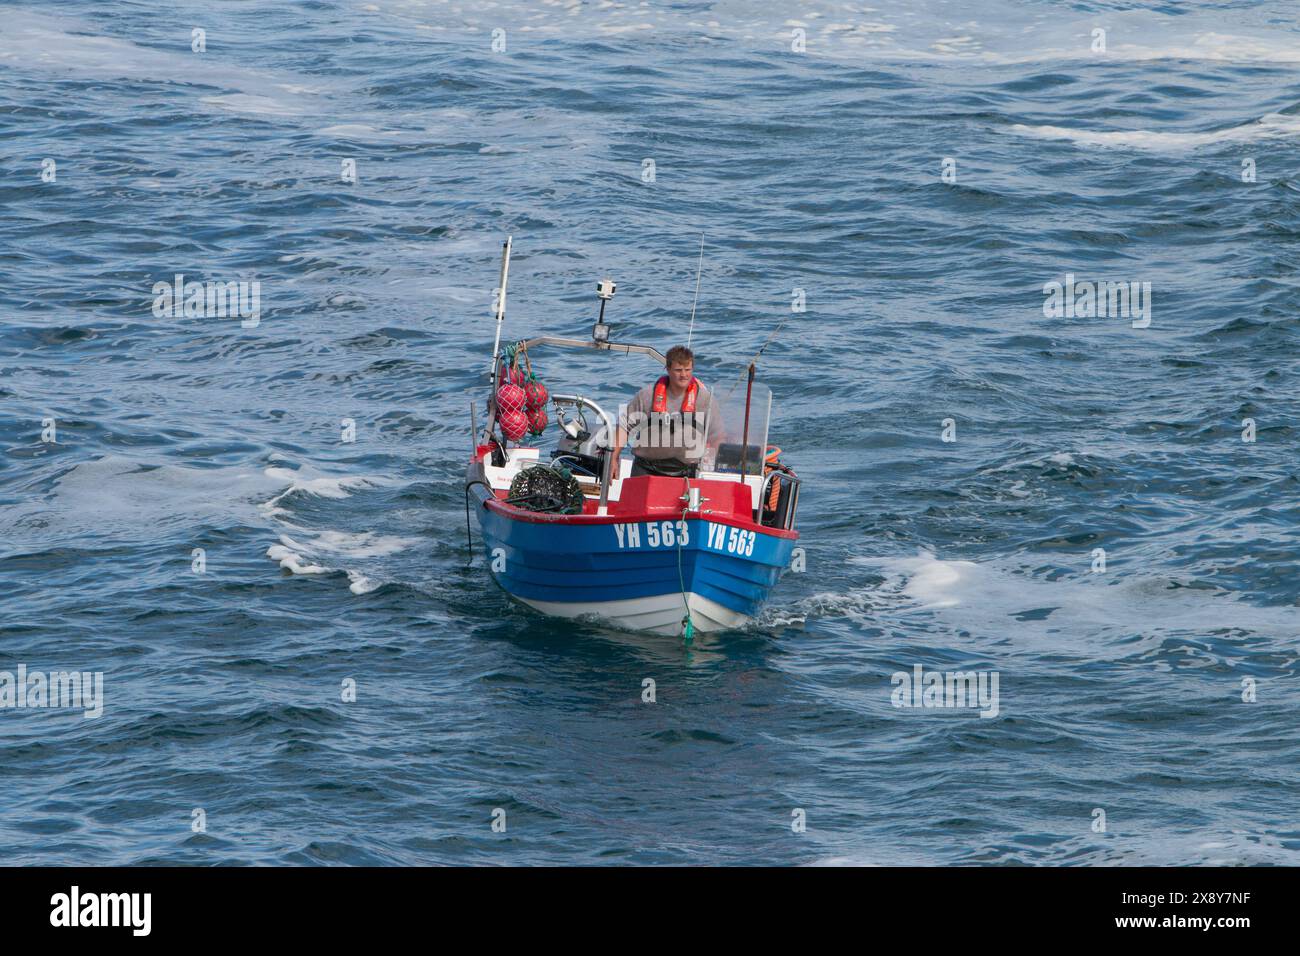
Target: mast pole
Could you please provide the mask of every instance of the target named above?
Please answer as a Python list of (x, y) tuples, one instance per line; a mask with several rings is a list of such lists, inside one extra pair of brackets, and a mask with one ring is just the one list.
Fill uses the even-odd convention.
[(512, 246), (512, 236), (508, 236), (503, 246), (503, 252), (496, 307), (496, 331), (491, 363), (491, 385), (496, 386), (497, 359), (505, 311), (509, 264)]
[(495, 425), (497, 411), (496, 400), (499, 347), (505, 312), (508, 272), (512, 246), (512, 236), (508, 236), (503, 245), (502, 263), (497, 295), (495, 322), (496, 322), (495, 337), (489, 374), (490, 392), (487, 433), (490, 438)]

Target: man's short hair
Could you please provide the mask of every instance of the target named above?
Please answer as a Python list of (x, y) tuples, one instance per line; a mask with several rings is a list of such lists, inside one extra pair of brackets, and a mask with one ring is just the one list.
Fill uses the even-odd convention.
[(666, 355), (666, 368), (670, 368), (675, 364), (688, 364), (693, 366), (694, 362), (694, 353), (687, 347), (678, 345), (671, 348)]

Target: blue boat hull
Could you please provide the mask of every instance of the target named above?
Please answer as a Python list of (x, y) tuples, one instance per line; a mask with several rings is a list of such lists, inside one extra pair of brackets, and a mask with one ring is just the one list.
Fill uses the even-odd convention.
[(680, 519), (584, 523), (523, 519), (481, 506), (477, 509), (488, 565), (496, 581), (510, 595), (546, 613), (568, 617), (593, 616), (635, 629), (680, 634), (688, 607), (696, 630), (706, 631), (741, 626), (754, 617), (791, 560), (797, 538), (693, 515)]

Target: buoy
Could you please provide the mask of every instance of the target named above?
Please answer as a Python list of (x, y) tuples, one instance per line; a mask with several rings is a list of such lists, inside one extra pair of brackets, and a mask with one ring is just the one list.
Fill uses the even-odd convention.
[(508, 441), (517, 442), (521, 440), (529, 430), (530, 424), (528, 416), (525, 412), (519, 409), (502, 410), (499, 415), (498, 420), (503, 434)]
[(544, 404), (530, 409), (527, 413), (527, 417), (529, 424), (531, 433), (538, 435), (542, 434), (549, 423), (547, 412)]
[(546, 405), (548, 398), (548, 391), (545, 385), (539, 380), (531, 379), (524, 386), (527, 407), (529, 411)]
[(516, 411), (522, 412), (526, 411), (526, 397), (522, 388), (510, 383), (505, 383), (498, 389), (497, 398), (497, 407), (501, 412)]
[(501, 367), (501, 371), (497, 381), (504, 383), (508, 383), (522, 388), (525, 383), (525, 377), (524, 372), (516, 367), (509, 367), (503, 363)]

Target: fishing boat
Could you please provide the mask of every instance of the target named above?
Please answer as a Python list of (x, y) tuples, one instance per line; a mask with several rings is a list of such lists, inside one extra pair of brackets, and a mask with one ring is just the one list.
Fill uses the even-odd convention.
[[(500, 281), (495, 297), (496, 323), (486, 427), (479, 431), (476, 403), (470, 403), (473, 447), (465, 478), (467, 516), (473, 502), (488, 568), (494, 580), (510, 597), (548, 616), (595, 619), (622, 629), (678, 636), (689, 642), (694, 634), (742, 627), (753, 620), (782, 574), (790, 567), (799, 536), (795, 528), (800, 480), (767, 442), (772, 392), (755, 378), (754, 362), (730, 390), (714, 387), (708, 420), (702, 426), (704, 452), (694, 477), (632, 476), (633, 459), (624, 456), (613, 474), (615, 421), (594, 398), (578, 393), (551, 394), (516, 376), (521, 353), (531, 373), (531, 355), (540, 349), (579, 349), (646, 358), (664, 372), (666, 357), (653, 347), (612, 341), (604, 310), (616, 287), (607, 279), (597, 285), (601, 311), (588, 339), (540, 336), (501, 346), (511, 247), (508, 237), (503, 252)], [(526, 394), (531, 435), (522, 436), (514, 389)], [(544, 410), (548, 405), (556, 418), (553, 430)], [(544, 447), (548, 432), (556, 436), (553, 449)]]

